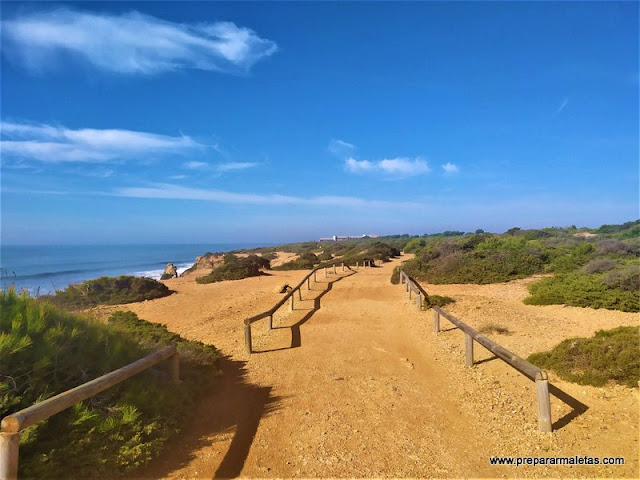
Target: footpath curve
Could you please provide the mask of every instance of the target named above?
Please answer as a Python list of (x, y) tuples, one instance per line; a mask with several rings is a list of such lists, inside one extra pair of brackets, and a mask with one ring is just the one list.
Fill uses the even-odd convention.
[(558, 444), (563, 435), (538, 434), (533, 393), (525, 392), (526, 404), (516, 397), (514, 407), (508, 397), (533, 387), (528, 380), (516, 375), (504, 379), (509, 388), (482, 374), (483, 368), (468, 369), (441, 338), (432, 336), (431, 316), (408, 301), (403, 288), (389, 284), (390, 273), (400, 259), (377, 268), (361, 269), (354, 275), (318, 276), (318, 283), (297, 302), (293, 313), (284, 308), (274, 316), (274, 331), (267, 331), (267, 321), (254, 323), (252, 356), (244, 351), (242, 319), (270, 308), (281, 297), (272, 291), (277, 283), (297, 283), (302, 272), (276, 272), (271, 276), (202, 286), (185, 277), (170, 283), (179, 295), (128, 306), (143, 318), (163, 323), (182, 335), (217, 345), (224, 357), (221, 387), (199, 407), (192, 422), (171, 443), (164, 454), (136, 476), (145, 478), (244, 477), (463, 477), (596, 475), (633, 476), (637, 463), (613, 470), (490, 466), (490, 455), (530, 455), (577, 454), (575, 441)]

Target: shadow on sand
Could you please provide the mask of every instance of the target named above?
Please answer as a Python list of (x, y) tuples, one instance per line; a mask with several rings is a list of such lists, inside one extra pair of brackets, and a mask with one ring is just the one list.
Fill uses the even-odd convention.
[[(287, 328), (291, 329), (291, 343), (289, 347), (282, 347), (273, 349), (259, 350), (253, 350), (252, 354), (259, 354), (296, 348), (301, 347), (301, 336), (300, 327), (310, 319), (321, 307), (321, 301), (322, 297), (332, 290), (333, 284), (353, 275), (358, 272), (352, 270), (347, 274), (336, 278), (327, 282), (326, 286), (318, 296), (313, 299), (314, 304), (312, 309), (308, 310), (301, 320), (290, 326), (274, 327), (274, 329), (283, 329)], [(294, 309), (294, 311), (301, 310), (303, 309)], [(318, 282), (315, 284), (319, 284), (322, 282)]]
[(162, 478), (187, 465), (195, 458), (194, 452), (217, 441), (235, 431), (229, 447), (215, 471), (199, 472), (199, 476), (211, 478), (232, 478), (240, 475), (262, 417), (276, 410), (282, 398), (271, 395), (272, 387), (258, 386), (247, 382), (246, 375), (245, 362), (232, 360), (227, 356), (222, 356), (221, 363), (222, 374), (219, 385), (208, 394), (195, 409), (193, 417), (184, 425), (183, 430), (166, 445), (161, 455), (147, 466), (129, 476), (136, 479)]

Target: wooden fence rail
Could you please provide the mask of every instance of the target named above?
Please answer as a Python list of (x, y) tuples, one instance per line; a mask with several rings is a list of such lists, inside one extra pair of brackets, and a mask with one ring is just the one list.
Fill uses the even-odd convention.
[(153, 366), (166, 359), (170, 359), (170, 377), (172, 382), (179, 383), (179, 358), (175, 345), (169, 345), (137, 361), (69, 390), (3, 418), (0, 424), (0, 480), (13, 480), (17, 479), (20, 431), (50, 417), (115, 385)]
[[(474, 366), (473, 350), (475, 341), (491, 352), (497, 357), (535, 382), (538, 410), (539, 428), (541, 432), (552, 432), (552, 427), (548, 376), (545, 371), (537, 367), (490, 339), (444, 310), (437, 306), (433, 306), (434, 334), (440, 333), (440, 316), (444, 317), (465, 333), (465, 357), (467, 366)], [(412, 290), (416, 294), (418, 300), (424, 290), (401, 269), (400, 276), (401, 284), (406, 283), (410, 299)]]
[[(308, 291), (311, 287), (311, 277), (313, 277), (313, 282), (317, 281), (316, 275), (319, 270), (324, 269), (324, 276), (327, 277), (329, 273), (327, 268), (332, 268), (334, 274), (336, 274), (337, 262), (329, 265), (324, 265), (316, 267), (308, 274), (279, 301), (270, 309), (244, 320), (244, 336), (247, 353), (252, 354), (252, 330), (251, 325), (257, 321), (268, 317), (268, 327), (270, 331), (273, 327), (273, 314), (289, 300), (289, 310), (293, 312), (294, 304), (294, 294), (298, 291), (299, 300), (302, 300), (302, 295), (301, 288), (306, 282)], [(352, 270), (349, 266), (342, 262), (340, 264), (343, 272), (346, 269)]]

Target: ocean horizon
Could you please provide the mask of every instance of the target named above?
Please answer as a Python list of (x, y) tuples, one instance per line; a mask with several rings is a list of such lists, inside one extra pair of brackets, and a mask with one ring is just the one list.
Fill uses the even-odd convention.
[(209, 244), (149, 244), (113, 245), (0, 245), (0, 288), (5, 291), (12, 286), (18, 291), (26, 290), (32, 295), (46, 294), (65, 289), (69, 285), (104, 276), (131, 275), (159, 279), (168, 263), (174, 263), (180, 274), (193, 265), (196, 257), (208, 252), (223, 252), (246, 248), (251, 248), (258, 245), (242, 243), (213, 243)]

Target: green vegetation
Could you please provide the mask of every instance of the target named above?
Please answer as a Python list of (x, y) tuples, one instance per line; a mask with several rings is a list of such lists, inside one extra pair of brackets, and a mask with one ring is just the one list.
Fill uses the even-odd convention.
[(333, 255), (329, 251), (325, 250), (317, 257), (320, 261), (328, 261), (333, 259)]
[(402, 265), (406, 272), (418, 280), (425, 280), (434, 284), (451, 283), (477, 283), (481, 284), (507, 281), (514, 278), (522, 278), (541, 271), (545, 260), (545, 255), (539, 248), (529, 246), (524, 238), (509, 236), (504, 237), (480, 234), (449, 239), (436, 237), (429, 240), (424, 247), (416, 251), (416, 257)]
[[(449, 283), (471, 283), (482, 284), (503, 282), (540, 273), (555, 273), (554, 277), (544, 279), (530, 286), (531, 296), (526, 299), (526, 303), (539, 305), (560, 304), (597, 308), (604, 308), (635, 312), (640, 311), (640, 240), (637, 233), (640, 228), (640, 220), (619, 225), (605, 225), (596, 230), (580, 229), (574, 227), (525, 230), (515, 227), (500, 235), (483, 233), (456, 235), (452, 232), (406, 239), (405, 250), (415, 253), (415, 258), (403, 263), (402, 269), (417, 280), (436, 284)], [(399, 280), (399, 270), (394, 270), (391, 281), (396, 284)]]
[(456, 301), (452, 298), (447, 296), (433, 295), (426, 295), (424, 299), (424, 305), (426, 309), (430, 308), (434, 306), (443, 307), (450, 304)]
[(567, 273), (544, 279), (534, 284), (530, 285), (529, 290), (532, 296), (525, 298), (524, 303), (532, 305), (543, 305), (562, 304), (581, 307), (603, 308), (634, 312), (640, 311), (640, 296), (637, 291), (631, 291), (618, 288), (612, 288), (605, 283), (601, 275), (585, 275), (577, 273)]
[(549, 352), (537, 353), (530, 355), (528, 360), (539, 367), (553, 370), (563, 379), (585, 385), (602, 386), (611, 381), (637, 388), (640, 377), (640, 327), (623, 326), (610, 330), (600, 330), (591, 338), (575, 338), (564, 340)]
[[(376, 260), (388, 262), (390, 258), (400, 255), (399, 249), (387, 243), (375, 240), (350, 240), (346, 241), (331, 243), (323, 243), (324, 251), (318, 256), (307, 249), (318, 245), (312, 244), (298, 244), (301, 251), (299, 258), (272, 269), (275, 270), (300, 270), (311, 269), (315, 266), (329, 265), (338, 262), (343, 262), (349, 266), (354, 266), (358, 262), (361, 266), (365, 260), (372, 261)], [(287, 249), (285, 245), (282, 249)], [(305, 245), (304, 249), (301, 245)]]
[(105, 324), (65, 312), (48, 303), (9, 291), (0, 293), (0, 418), (119, 368), (171, 343), (176, 344), (180, 355), (182, 383), (178, 389), (170, 383), (162, 367), (149, 370), (23, 431), (20, 446), (20, 477), (65, 478), (111, 478), (123, 475), (155, 457), (170, 436), (176, 433), (198, 399), (213, 386), (219, 373), (217, 366), (218, 356), (214, 347), (186, 340), (168, 331), (165, 326), (146, 322), (129, 312), (115, 312)]
[(205, 284), (227, 280), (236, 280), (256, 276), (263, 275), (262, 269), (268, 269), (270, 266), (270, 261), (262, 257), (255, 255), (250, 255), (244, 258), (231, 254), (226, 254), (223, 260), (223, 264), (218, 267), (213, 269), (210, 274), (196, 278), (197, 284)]
[(314, 253), (306, 252), (301, 254), (299, 258), (292, 260), (281, 265), (273, 268), (273, 270), (280, 270), (284, 271), (295, 270), (302, 270), (313, 269), (315, 265), (320, 264), (320, 259)]
[(121, 276), (117, 277), (102, 277), (92, 280), (85, 281), (79, 284), (69, 286), (63, 291), (59, 291), (52, 295), (47, 295), (40, 298), (63, 308), (75, 310), (89, 308), (101, 304), (109, 305), (130, 303), (164, 297), (173, 293), (167, 286), (151, 278), (128, 276)]

